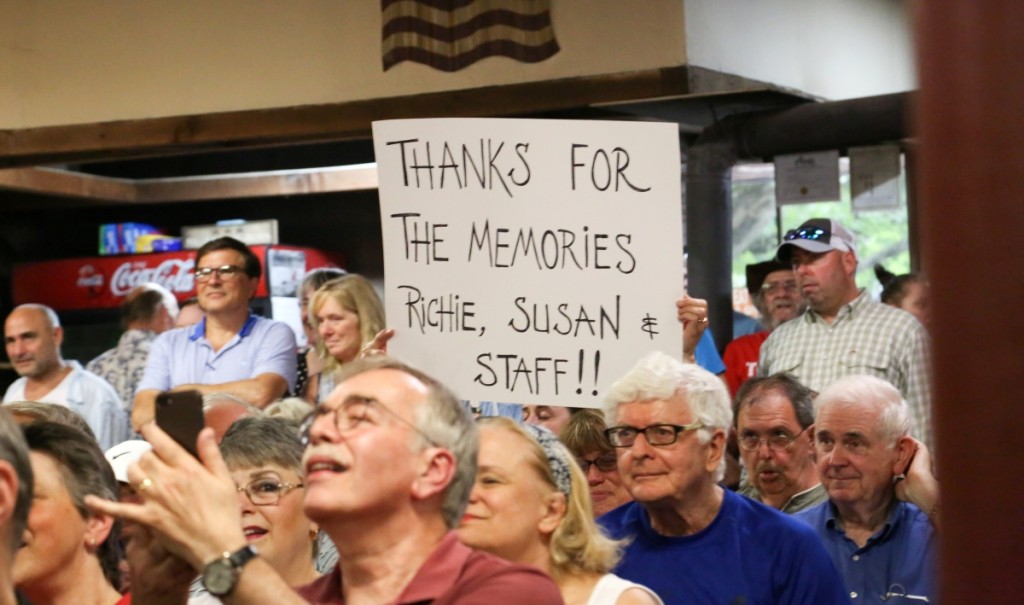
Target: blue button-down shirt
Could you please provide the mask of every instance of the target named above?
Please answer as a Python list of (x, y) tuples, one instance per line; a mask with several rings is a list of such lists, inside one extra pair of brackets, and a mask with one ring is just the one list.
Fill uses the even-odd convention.
[(296, 373), (296, 344), (294, 332), (287, 324), (256, 316), (251, 314), (240, 332), (219, 350), (215, 351), (205, 336), (205, 318), (194, 326), (164, 332), (153, 343), (144, 374), (137, 390), (153, 389), (164, 391), (183, 384), (217, 384), (253, 378), (265, 373), (275, 373), (285, 378), (290, 389), (294, 388)]
[(934, 573), (936, 537), (927, 515), (914, 505), (906, 502), (897, 502), (884, 526), (870, 538), (863, 547), (858, 547), (844, 532), (833, 505), (829, 501), (797, 513), (793, 516), (811, 525), (820, 536), (826, 549), (843, 578), (853, 602), (886, 605), (926, 602), (918, 597), (925, 597), (930, 604), (938, 602)]

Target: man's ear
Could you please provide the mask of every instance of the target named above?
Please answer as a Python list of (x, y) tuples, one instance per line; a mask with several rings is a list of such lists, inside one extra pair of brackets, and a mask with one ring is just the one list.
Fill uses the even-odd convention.
[(808, 452), (812, 459), (816, 459), (816, 454), (814, 438), (815, 434), (815, 427), (813, 423), (807, 427), (806, 431)]
[(842, 252), (842, 264), (847, 275), (853, 275), (856, 273), (857, 265), (857, 258), (853, 251)]
[(911, 461), (916, 450), (916, 445), (913, 439), (906, 435), (898, 439), (894, 447), (896, 451), (896, 459), (894, 463), (893, 470), (893, 475), (905, 474), (909, 467)]
[(547, 535), (552, 534), (559, 526), (566, 514), (567, 510), (567, 496), (563, 493), (559, 491), (553, 491), (547, 498), (545, 503), (546, 509), (537, 527), (541, 533)]
[(438, 447), (428, 447), (421, 454), (425, 462), (412, 487), (413, 496), (417, 499), (426, 499), (445, 491), (454, 479), (457, 468), (457, 462), (454, 456), (449, 450)]
[(711, 439), (705, 444), (707, 447), (706, 470), (711, 473), (716, 471), (725, 452), (725, 448), (727, 440), (727, 435), (724, 429), (716, 429), (712, 435)]
[(55, 343), (58, 348), (62, 345), (64, 334), (63, 327), (57, 326), (52, 329), (53, 336)]

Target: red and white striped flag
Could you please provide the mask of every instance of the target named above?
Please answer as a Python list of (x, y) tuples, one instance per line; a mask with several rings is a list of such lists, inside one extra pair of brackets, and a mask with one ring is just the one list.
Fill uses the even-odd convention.
[(529, 63), (543, 61), (559, 51), (550, 20), (550, 0), (381, 0), (383, 17), (383, 66), (385, 71), (401, 61), (413, 61), (451, 72), (459, 70), (485, 57), (498, 55)]

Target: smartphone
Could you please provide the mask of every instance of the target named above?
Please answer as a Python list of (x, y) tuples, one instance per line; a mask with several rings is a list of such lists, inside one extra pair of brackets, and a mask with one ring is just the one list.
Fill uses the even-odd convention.
[(194, 456), (198, 458), (197, 445), (197, 438), (199, 433), (204, 426), (203, 403), (203, 397), (198, 391), (190, 390), (177, 392), (164, 392), (157, 395), (156, 402), (156, 424), (179, 444)]

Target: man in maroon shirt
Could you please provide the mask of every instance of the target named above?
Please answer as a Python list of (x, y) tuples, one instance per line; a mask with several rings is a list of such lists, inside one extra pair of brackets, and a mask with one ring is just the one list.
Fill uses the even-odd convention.
[[(460, 544), (451, 531), (463, 514), (476, 472), (477, 430), (469, 414), (451, 392), (430, 377), (395, 360), (380, 355), (352, 363), (329, 398), (302, 424), (305, 444), (303, 485), (305, 513), (331, 537), (340, 554), (338, 568), (295, 593), (248, 544), (240, 522), (235, 487), (208, 428), (199, 436), (200, 464), (155, 426), (146, 424), (142, 432), (155, 448), (130, 469), (129, 477), (145, 501), (140, 505), (118, 504), (92, 499), (89, 505), (150, 526), (164, 547), (200, 573), (208, 590), (227, 604), (289, 604), (432, 603), (436, 605), (527, 602), (536, 605), (563, 603), (554, 581), (535, 568), (512, 564)], [(145, 582), (148, 592), (135, 598), (148, 604), (181, 603), (183, 592)], [(166, 560), (149, 568), (167, 570)]]

